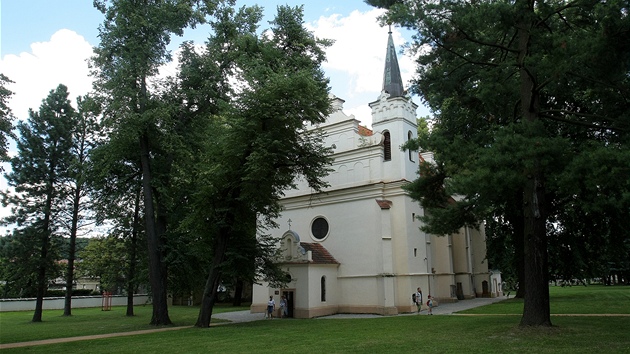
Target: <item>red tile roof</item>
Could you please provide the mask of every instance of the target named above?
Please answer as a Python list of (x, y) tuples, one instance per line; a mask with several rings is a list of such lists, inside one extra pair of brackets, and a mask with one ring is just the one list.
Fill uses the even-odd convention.
[(366, 127), (361, 125), (359, 125), (358, 128), (358, 134), (361, 136), (371, 136), (373, 135), (373, 131)]
[(300, 245), (307, 251), (312, 251), (312, 262), (310, 263), (317, 264), (340, 264), (322, 245), (318, 243), (314, 243), (300, 242)]

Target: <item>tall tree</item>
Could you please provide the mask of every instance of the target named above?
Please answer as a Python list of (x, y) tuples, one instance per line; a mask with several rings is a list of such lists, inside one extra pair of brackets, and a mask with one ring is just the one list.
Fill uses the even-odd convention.
[[(585, 190), (576, 183), (566, 186), (561, 185), (574, 162), (600, 151), (614, 160), (628, 156), (630, 70), (630, 19), (627, 1), (578, 0), (574, 1), (479, 1), (475, 2), (393, 1), (389, 3), (367, 0), (371, 4), (389, 7), (384, 21), (400, 24), (418, 32), (412, 47), (418, 55), (418, 74), (410, 90), (420, 95), (436, 114), (432, 132), (429, 138), (417, 143), (434, 152), (439, 169), (434, 191), (442, 189), (426, 222), (450, 226), (441, 228), (447, 231), (491, 217), (493, 221), (506, 220), (513, 226), (517, 249), (522, 250), (524, 299), (522, 326), (550, 326), (548, 283), (548, 247), (552, 223), (564, 219), (559, 211), (568, 205), (592, 205), (592, 199), (569, 203), (570, 195)], [(599, 182), (620, 188), (624, 192), (621, 199), (606, 205), (627, 210), (627, 178), (590, 183), (588, 189), (599, 189)], [(444, 203), (444, 195), (465, 196), (455, 203)], [(629, 173), (627, 164), (621, 168), (622, 173)], [(574, 224), (584, 231), (588, 225)]]
[[(325, 185), (321, 178), (328, 173), (329, 149), (323, 147), (320, 132), (309, 132), (307, 127), (324, 121), (330, 110), (328, 82), (320, 66), (325, 59), (324, 48), (330, 42), (316, 38), (303, 25), (303, 9), (280, 6), (269, 34), (256, 35), (257, 24), (263, 16), (259, 7), (238, 9), (224, 8), (217, 15), (218, 20), (213, 25), (215, 33), (208, 41), (206, 55), (220, 66), (227, 75), (222, 82), (239, 84), (231, 87), (212, 127), (202, 153), (204, 163), (196, 166), (195, 177), (198, 188), (192, 197), (190, 219), (198, 232), (212, 238), (212, 258), (196, 326), (209, 327), (218, 287), (227, 264), (239, 263), (246, 270), (246, 263), (253, 264), (252, 270), (270, 260), (273, 252), (262, 240), (256, 238), (256, 231), (273, 224), (271, 220), (278, 215), (280, 208), (278, 202), (284, 190), (293, 187), (300, 176), (317, 192)], [(231, 256), (237, 252), (244, 259), (240, 261)]]
[(95, 49), (96, 54), (92, 61), (95, 71), (97, 89), (107, 101), (106, 123), (112, 129), (137, 141), (142, 174), (144, 215), (150, 266), (150, 274), (153, 302), (152, 325), (164, 325), (172, 323), (168, 315), (167, 298), (167, 272), (163, 257), (167, 210), (158, 207), (163, 202), (155, 182), (155, 171), (158, 167), (154, 160), (156, 143), (155, 139), (161, 132), (159, 121), (165, 113), (157, 101), (153, 99), (148, 81), (155, 76), (160, 65), (169, 60), (170, 55), (166, 48), (172, 34), (182, 35), (185, 28), (204, 21), (205, 14), (212, 12), (215, 2), (211, 1), (169, 0), (117, 0), (105, 1), (95, 0), (94, 4), (105, 16), (105, 21), (99, 29), (101, 42)]
[(146, 253), (140, 247), (141, 241), (145, 241), (141, 210), (142, 206), (142, 188), (139, 158), (134, 152), (133, 148), (135, 144), (127, 140), (110, 134), (107, 141), (100, 144), (90, 151), (91, 166), (89, 181), (93, 203), (93, 209), (97, 223), (109, 227), (110, 235), (121, 238), (126, 246), (126, 254), (118, 254), (125, 261), (124, 265), (127, 294), (127, 316), (134, 316), (133, 297), (140, 281), (139, 271), (147, 268), (142, 266), (141, 261)]
[(55, 90), (51, 90), (47, 98), (43, 100), (38, 113), (30, 109), (28, 121), (17, 124), (19, 136), (17, 143), (17, 155), (11, 159), (12, 171), (5, 174), (9, 186), (14, 188), (14, 192), (7, 191), (3, 193), (3, 203), (12, 205), (12, 215), (6, 218), (6, 221), (17, 223), (17, 228), (28, 228), (37, 234), (39, 245), (36, 306), (32, 322), (42, 322), (43, 299), (47, 286), (47, 272), (50, 259), (49, 251), (53, 235), (61, 231), (61, 217), (67, 192), (63, 185), (71, 163), (72, 131), (72, 123), (75, 112), (68, 99), (68, 92), (66, 86), (60, 84)]
[(70, 241), (67, 260), (66, 281), (66, 291), (64, 305), (64, 316), (70, 316), (72, 311), (72, 292), (73, 288), (76, 246), (77, 236), (80, 228), (85, 227), (91, 224), (87, 216), (89, 205), (87, 197), (89, 192), (87, 181), (90, 167), (89, 154), (90, 150), (96, 144), (98, 131), (97, 117), (100, 109), (97, 103), (89, 96), (77, 97), (78, 112), (73, 118), (72, 126), (72, 145), (70, 152), (72, 159), (67, 173), (68, 177), (66, 182), (69, 194), (67, 202), (68, 206), (70, 226), (68, 225)]

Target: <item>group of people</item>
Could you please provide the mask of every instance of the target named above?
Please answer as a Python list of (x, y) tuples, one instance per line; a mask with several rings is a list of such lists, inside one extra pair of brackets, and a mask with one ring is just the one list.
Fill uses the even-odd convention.
[[(412, 295), (412, 301), (416, 304), (417, 308), (417, 312), (419, 315), (422, 309), (423, 301), (423, 294), (419, 286), (416, 293)], [(269, 300), (267, 304), (267, 310), (265, 316), (268, 319), (272, 319), (276, 308), (275, 299), (274, 301), (273, 296), (269, 296)], [(281, 318), (288, 317), (288, 305), (286, 297), (283, 294), (280, 301), (280, 314)], [(433, 305), (433, 300), (431, 296), (432, 295), (428, 295), (426, 304), (428, 308), (428, 315), (433, 315), (432, 311)]]
[[(275, 301), (271, 295), (269, 299), (267, 306), (267, 310), (265, 316), (265, 318), (270, 319), (274, 318), (273, 317), (273, 313), (275, 312)], [(281, 296), (280, 305), (280, 317), (283, 318), (288, 317), (288, 304), (286, 299), (285, 296)]]
[[(422, 309), (423, 301), (423, 295), (420, 287), (418, 287), (416, 292), (412, 297), (412, 301), (416, 304), (417, 308), (417, 312), (419, 315)], [(426, 297), (428, 298), (426, 304), (428, 308), (428, 315), (433, 315), (432, 311), (433, 305), (433, 300), (430, 294)]]

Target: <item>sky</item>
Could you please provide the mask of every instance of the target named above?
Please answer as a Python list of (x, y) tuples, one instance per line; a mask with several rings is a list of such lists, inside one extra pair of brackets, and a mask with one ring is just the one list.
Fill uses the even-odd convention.
[[(89, 92), (92, 84), (86, 59), (92, 55), (92, 48), (99, 44), (98, 29), (103, 20), (103, 15), (92, 6), (92, 0), (0, 0), (0, 72), (15, 82), (8, 87), (14, 94), (8, 104), (17, 120), (27, 120), (29, 107), (37, 112), (43, 99), (61, 83), (67, 86), (72, 100)], [(361, 0), (237, 0), (237, 6), (257, 4), (265, 8), (265, 16), (261, 28), (268, 28), (278, 5), (304, 6), (305, 24), (317, 37), (331, 39), (336, 42), (327, 49), (327, 61), (322, 67), (330, 79), (331, 93), (345, 100), (344, 113), (355, 116), (364, 125), (371, 127), (371, 113), (368, 103), (377, 100), (381, 90), (388, 30), (378, 24), (377, 17), (383, 12), (366, 4)], [(193, 30), (187, 30), (182, 37), (173, 37), (170, 49), (175, 53), (179, 45), (184, 40), (202, 44), (208, 36), (209, 30), (207, 26), (200, 26)], [(403, 82), (408, 83), (414, 72), (413, 58), (399, 53), (398, 58)], [(411, 39), (411, 34), (394, 27), (392, 31), (394, 42), (400, 49), (405, 42)], [(429, 115), (429, 110), (421, 105), (418, 97), (413, 99), (420, 106), (417, 116)], [(0, 216), (6, 215), (6, 210), (0, 210)], [(0, 188), (7, 188), (2, 179)]]
[[(0, 0), (0, 71), (16, 83), (8, 87), (15, 93), (9, 103), (14, 115), (24, 121), (28, 116), (28, 108), (37, 110), (48, 93), (60, 83), (68, 86), (71, 98), (86, 94), (91, 90), (91, 81), (86, 60), (92, 55), (92, 47), (99, 44), (98, 29), (103, 20), (103, 15), (93, 7), (91, 0)], [(382, 11), (371, 7), (360, 0), (256, 0), (237, 0), (237, 6), (258, 4), (265, 8), (265, 19), (261, 27), (268, 28), (268, 22), (272, 19), (278, 5), (304, 6), (306, 26), (318, 37), (333, 39), (336, 43), (327, 50), (327, 62), (322, 66), (331, 80), (331, 93), (345, 100), (344, 111), (348, 114), (354, 114), (364, 125), (371, 126), (370, 110), (367, 104), (377, 99), (381, 89), (388, 28), (380, 27), (376, 18)], [(190, 40), (200, 44), (206, 39), (209, 31), (207, 26), (186, 31), (183, 37), (173, 37), (171, 48), (175, 54), (178, 46), (183, 40)], [(404, 82), (408, 82), (413, 75), (414, 65), (410, 57), (399, 53), (399, 61)], [(409, 39), (409, 35), (393, 27), (394, 43), (400, 47)], [(417, 115), (428, 115), (428, 110), (421, 106)]]

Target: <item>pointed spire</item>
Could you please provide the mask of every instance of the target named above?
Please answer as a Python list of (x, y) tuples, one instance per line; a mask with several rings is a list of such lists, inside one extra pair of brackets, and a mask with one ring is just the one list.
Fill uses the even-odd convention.
[(399, 97), (403, 96), (404, 90), (397, 58), (396, 51), (394, 44), (390, 25), (389, 27), (387, 49), (385, 61), (385, 66), (383, 78), (383, 86), (382, 90), (390, 94), (390, 97)]

